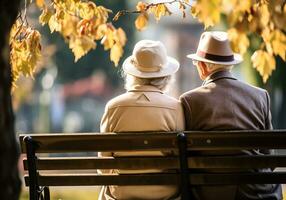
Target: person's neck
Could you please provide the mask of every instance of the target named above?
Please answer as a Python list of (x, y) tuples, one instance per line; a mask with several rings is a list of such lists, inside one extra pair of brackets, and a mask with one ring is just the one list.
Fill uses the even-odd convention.
[(223, 71), (230, 71), (227, 69), (217, 69), (213, 71), (203, 80), (205, 81), (211, 78), (212, 75), (218, 72)]

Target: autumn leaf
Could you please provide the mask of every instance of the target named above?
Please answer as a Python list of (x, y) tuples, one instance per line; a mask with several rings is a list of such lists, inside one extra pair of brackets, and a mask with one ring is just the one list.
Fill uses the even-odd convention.
[(121, 45), (116, 44), (114, 45), (113, 45), (110, 51), (110, 57), (111, 61), (113, 61), (116, 67), (118, 64), (120, 59), (123, 54), (123, 49)]
[(154, 14), (156, 20), (159, 21), (162, 16), (172, 15), (170, 14), (172, 14), (165, 4), (161, 3), (162, 4), (158, 4), (152, 7), (152, 11)]
[(231, 41), (231, 46), (233, 51), (238, 53), (242, 55), (246, 52), (249, 46), (249, 40), (246, 34), (242, 32), (238, 32), (237, 29), (233, 28), (232, 28), (227, 31), (228, 33), (229, 40)]
[(271, 34), (273, 35), (272, 44), (273, 51), (275, 55), (279, 55), (285, 62), (286, 60), (286, 37), (284, 33), (278, 30), (276, 30)]
[(71, 38), (69, 42), (69, 47), (72, 51), (74, 54), (75, 58), (75, 62), (76, 62), (83, 56), (88, 53), (91, 49), (95, 49), (96, 48), (96, 44), (93, 40), (86, 36), (83, 36), (79, 37)]
[(78, 7), (79, 11), (79, 16), (84, 19), (92, 19), (94, 17), (95, 13), (96, 6), (95, 3), (91, 2), (80, 2)]
[(220, 21), (220, 12), (221, 8), (222, 0), (197, 0), (192, 6), (191, 12), (192, 16), (196, 18), (205, 25), (205, 29), (209, 27), (219, 23)]
[(147, 7), (146, 3), (144, 3), (141, 1), (139, 1), (136, 6), (136, 10), (141, 12), (145, 12)]
[(260, 23), (261, 27), (262, 28), (266, 27), (269, 22), (270, 18), (270, 14), (268, 8), (269, 7), (265, 4), (262, 4), (264, 5), (258, 7), (258, 11), (260, 19)]
[(256, 50), (258, 51), (255, 51), (251, 58), (254, 68), (257, 70), (262, 77), (264, 84), (272, 73), (272, 72), (275, 68), (275, 64), (276, 64), (274, 56), (265, 51), (261, 50)]
[(44, 9), (43, 10), (40, 16), (39, 17), (39, 21), (41, 25), (44, 25), (48, 23), (50, 19), (53, 14), (50, 9), (46, 8)]
[(61, 23), (61, 32), (64, 37), (67, 38), (76, 33), (77, 33), (78, 28), (77, 30), (77, 28), (79, 23), (79, 18), (78, 18), (74, 16), (68, 15), (70, 14), (65, 14), (64, 18)]
[(145, 29), (148, 23), (148, 15), (145, 13), (143, 13), (139, 15), (135, 21), (135, 25), (138, 30), (141, 31)]
[(58, 20), (57, 20), (55, 15), (52, 15), (49, 20), (48, 23), (51, 33), (53, 33), (55, 31), (61, 31), (61, 25)]
[(15, 25), (19, 32), (19, 34), (24, 36), (24, 38), (15, 39), (17, 38), (11, 38), (10, 45), (11, 48), (10, 53), (10, 60), (12, 72), (12, 77), (13, 83), (12, 81), (13, 88), (17, 87), (16, 82), (21, 75), (28, 76), (32, 78), (37, 65), (41, 57), (41, 46), (40, 44), (41, 36), (39, 32), (30, 28), (24, 26), (17, 22), (16, 21)]
[(122, 28), (118, 28), (117, 31), (117, 39), (118, 37), (117, 42), (118, 42), (123, 46), (126, 44), (127, 38), (125, 33), (123, 29)]
[(36, 2), (35, 0), (36, 4), (39, 8), (43, 8), (44, 4), (45, 4), (45, 0), (36, 0)]

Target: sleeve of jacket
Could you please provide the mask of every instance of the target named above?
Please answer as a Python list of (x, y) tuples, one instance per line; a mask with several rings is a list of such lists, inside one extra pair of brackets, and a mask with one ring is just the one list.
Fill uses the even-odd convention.
[(183, 108), (181, 102), (178, 107), (177, 120), (177, 125), (176, 130), (179, 131), (184, 131), (185, 129), (185, 120)]
[(272, 122), (272, 117), (270, 107), (270, 99), (269, 95), (267, 91), (265, 91), (266, 95), (266, 104), (267, 102), (266, 106), (267, 104), (266, 108), (265, 125), (265, 129), (267, 130), (271, 130), (273, 129)]
[[(269, 95), (267, 91), (265, 91), (266, 99), (265, 116), (265, 130), (272, 130), (273, 128), (272, 124), (272, 120), (270, 106), (270, 99)], [(261, 149), (260, 152), (264, 154), (274, 154), (276, 153), (274, 149)]]
[[(109, 112), (108, 105), (105, 107), (105, 111), (101, 119), (100, 130), (101, 133), (104, 133), (111, 132), (110, 127), (108, 114)], [(112, 152), (98, 152), (98, 157), (110, 157), (112, 156)], [(96, 171), (100, 174), (107, 173), (111, 173), (111, 170), (98, 170)]]
[(193, 129), (191, 127), (191, 109), (187, 99), (187, 97), (181, 96), (180, 99), (180, 101), (182, 105), (184, 115), (185, 125), (185, 130), (189, 130)]

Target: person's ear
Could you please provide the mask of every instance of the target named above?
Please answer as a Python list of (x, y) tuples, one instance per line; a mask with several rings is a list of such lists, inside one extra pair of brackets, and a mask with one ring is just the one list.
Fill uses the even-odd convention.
[(209, 74), (209, 70), (207, 66), (204, 62), (199, 62), (198, 64), (200, 65), (201, 71), (202, 74), (205, 79)]

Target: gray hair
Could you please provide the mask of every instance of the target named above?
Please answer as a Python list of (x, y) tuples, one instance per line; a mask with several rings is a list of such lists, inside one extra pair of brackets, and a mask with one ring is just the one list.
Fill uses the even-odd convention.
[(213, 72), (219, 70), (223, 69), (227, 70), (231, 70), (233, 66), (234, 65), (228, 65), (216, 64), (205, 62), (204, 62), (209, 69), (209, 70)]
[(166, 91), (169, 89), (170, 83), (174, 81), (174, 80), (173, 76), (168, 76), (156, 78), (144, 78), (136, 77), (132, 75), (127, 74), (123, 74), (123, 77), (125, 81), (125, 89), (128, 90), (132, 89), (135, 85), (150, 85), (155, 87), (159, 89), (159, 90)]

